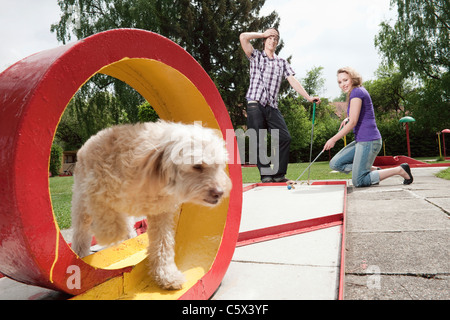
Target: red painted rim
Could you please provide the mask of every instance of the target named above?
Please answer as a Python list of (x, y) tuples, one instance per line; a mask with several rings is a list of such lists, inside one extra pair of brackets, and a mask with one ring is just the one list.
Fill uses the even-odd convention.
[[(132, 29), (116, 29), (100, 33), (71, 44), (35, 54), (20, 61), (0, 74), (0, 164), (0, 272), (14, 279), (29, 284), (41, 286), (75, 295), (83, 292), (130, 269), (108, 270), (94, 268), (77, 257), (64, 240), (55, 224), (48, 189), (48, 161), (55, 131), (66, 106), (74, 94), (88, 79), (102, 68), (125, 58), (153, 59), (168, 65), (182, 73), (195, 85), (210, 107), (224, 135), (233, 128), (224, 103), (215, 85), (198, 63), (183, 49), (168, 39), (148, 31)], [(229, 165), (230, 176), (233, 183), (226, 223), (221, 244), (214, 262), (208, 273), (181, 298), (194, 299), (208, 298), (217, 289), (230, 263), (237, 240), (242, 203), (242, 181), (240, 165), (238, 161)], [(82, 276), (81, 288), (68, 288), (67, 283), (71, 275), (66, 268), (73, 264), (80, 268)]]

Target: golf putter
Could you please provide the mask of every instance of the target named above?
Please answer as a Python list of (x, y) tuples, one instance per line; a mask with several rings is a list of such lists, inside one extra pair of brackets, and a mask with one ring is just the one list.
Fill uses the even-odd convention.
[(308, 186), (310, 183), (310, 169), (312, 162), (312, 153), (313, 149), (314, 131), (315, 119), (316, 109), (316, 104), (317, 100), (314, 100), (313, 105), (312, 125), (311, 133), (310, 150), (310, 156), (309, 160), (310, 164), (308, 174)]
[[(314, 162), (316, 162), (319, 157), (323, 154), (324, 150), (322, 150), (318, 155), (308, 166), (300, 175), (295, 181), (289, 181), (287, 186), (288, 190), (295, 189), (294, 185), (295, 185), (308, 169), (310, 169), (310, 168)], [(309, 181), (308, 184), (309, 186)]]

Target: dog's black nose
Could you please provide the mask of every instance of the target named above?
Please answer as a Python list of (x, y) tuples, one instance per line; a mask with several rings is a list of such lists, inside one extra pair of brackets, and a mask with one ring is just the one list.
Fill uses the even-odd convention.
[(210, 196), (214, 199), (220, 199), (224, 193), (225, 192), (221, 189), (216, 188), (212, 188), (211, 190), (210, 188)]

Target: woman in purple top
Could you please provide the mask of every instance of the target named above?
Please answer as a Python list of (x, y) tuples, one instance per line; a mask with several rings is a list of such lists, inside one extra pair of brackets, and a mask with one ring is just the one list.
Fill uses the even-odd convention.
[(382, 180), (395, 175), (401, 175), (404, 179), (404, 184), (412, 184), (413, 178), (409, 165), (406, 163), (394, 168), (379, 170), (373, 166), (374, 161), (382, 146), (382, 138), (376, 124), (374, 110), (371, 98), (367, 90), (362, 85), (362, 78), (354, 69), (347, 67), (338, 70), (338, 83), (340, 88), (347, 94), (348, 108), (347, 113), (349, 117), (341, 123), (340, 130), (337, 134), (327, 141), (323, 150), (329, 150), (334, 147), (336, 142), (345, 136), (353, 129), (355, 136), (355, 140), (340, 151), (330, 162), (330, 167), (334, 170), (346, 173), (353, 172), (352, 181), (355, 187), (365, 187), (377, 184)]

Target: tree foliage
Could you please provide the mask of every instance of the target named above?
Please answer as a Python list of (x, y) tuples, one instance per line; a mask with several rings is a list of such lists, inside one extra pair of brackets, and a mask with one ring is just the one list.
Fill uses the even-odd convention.
[(325, 78), (323, 78), (323, 72), (324, 68), (321, 66), (317, 67), (313, 67), (311, 70), (307, 71), (307, 74), (305, 78), (302, 78), (302, 83), (304, 88), (311, 96), (320, 95), (323, 91), (325, 82)]
[(400, 71), (406, 76), (416, 75), (437, 80), (441, 79), (449, 72), (450, 62), (450, 2), (447, 0), (392, 0), (391, 5), (397, 5), (398, 18), (394, 26), (391, 26), (388, 21), (381, 24), (381, 31), (375, 40), (375, 44), (390, 64), (395, 63), (400, 67)]
[(101, 130), (110, 126), (129, 122), (128, 115), (121, 105), (116, 96), (106, 91), (99, 91), (87, 96), (80, 92), (72, 99), (67, 107), (65, 112), (62, 117), (57, 131), (55, 136), (62, 146), (63, 145), (65, 150), (78, 150), (87, 139)]
[(159, 118), (158, 114), (156, 112), (147, 101), (139, 106), (138, 105), (139, 112), (139, 116), (140, 122), (156, 122)]
[(59, 175), (59, 172), (62, 165), (63, 151), (63, 150), (60, 146), (56, 144), (52, 144), (51, 151), (49, 166), (49, 170), (52, 176), (56, 176)]
[[(299, 96), (292, 89), (280, 99), (279, 108), (283, 115), (291, 136), (290, 157), (290, 162), (308, 161), (311, 140), (312, 116), (312, 103), (307, 102), (303, 97)], [(337, 132), (341, 121), (335, 113), (335, 107), (331, 105), (327, 99), (323, 98), (321, 104), (316, 106), (316, 115), (314, 132), (313, 153), (318, 154), (322, 149), (327, 140)], [(318, 95), (323, 91), (325, 80), (322, 72), (324, 67), (313, 67), (307, 71), (305, 76), (301, 81), (306, 91), (313, 95)], [(331, 153), (336, 154), (343, 145), (343, 141), (340, 141)]]
[[(278, 27), (280, 20), (276, 11), (267, 16), (260, 16), (260, 11), (266, 0), (221, 0), (217, 1), (209, 0), (182, 0), (178, 1), (162, 0), (59, 0), (58, 4), (62, 12), (60, 21), (51, 26), (51, 31), (56, 33), (57, 39), (64, 43), (71, 40), (73, 36), (80, 39), (102, 31), (117, 28), (137, 28), (156, 32), (174, 41), (184, 48), (199, 62), (215, 83), (227, 107), (233, 123), (237, 125), (245, 124), (245, 96), (248, 86), (248, 61), (239, 45), (239, 34), (244, 31), (260, 31), (272, 26)], [(130, 117), (130, 121), (138, 121), (137, 112), (135, 117)], [(143, 101), (139, 101), (135, 106), (140, 105)], [(118, 98), (124, 103), (126, 99)]]
[(382, 66), (376, 71), (376, 79), (364, 82), (364, 86), (370, 93), (375, 110), (376, 113), (384, 114), (387, 113), (391, 116), (394, 116), (397, 120), (406, 115), (408, 111), (405, 106), (411, 94), (414, 90), (414, 84), (409, 79), (405, 79), (397, 68)]
[[(448, 127), (450, 116), (450, 2), (446, 0), (391, 0), (391, 9), (396, 8), (398, 15), (397, 19), (394, 23), (386, 21), (381, 24), (381, 31), (375, 39), (375, 44), (384, 58), (384, 62), (388, 70), (399, 69), (388, 77), (381, 77), (369, 85), (369, 91), (375, 98), (374, 105), (394, 107), (398, 105), (403, 107), (404, 112), (414, 117), (416, 121), (410, 126), (412, 149), (418, 151), (418, 155), (438, 154), (437, 145), (435, 141), (435, 133)], [(375, 92), (380, 91), (379, 96)]]
[[(239, 33), (246, 31), (262, 31), (270, 27), (279, 27), (280, 19), (276, 12), (261, 17), (260, 11), (266, 0), (178, 0), (57, 0), (61, 11), (60, 20), (51, 26), (51, 30), (62, 43), (84, 38), (99, 32), (116, 28), (137, 28), (156, 32), (172, 40), (181, 46), (199, 62), (215, 83), (225, 103), (235, 128), (245, 125), (245, 96), (249, 83), (249, 62), (239, 44)], [(436, 151), (434, 140), (436, 131), (446, 128), (450, 117), (450, 39), (449, 35), (450, 7), (448, 0), (391, 0), (391, 8), (398, 12), (397, 21), (386, 21), (381, 24), (381, 29), (375, 40), (375, 45), (384, 58), (384, 63), (377, 72), (376, 79), (364, 83), (371, 95), (376, 111), (378, 125), (387, 144), (387, 153), (394, 155), (404, 153), (404, 130), (397, 120), (404, 115), (412, 115), (417, 121), (410, 126), (413, 153), (419, 149), (422, 156)], [(71, 102), (61, 120), (56, 137), (66, 149), (78, 149), (87, 138), (102, 128), (117, 124), (152, 119), (156, 117), (151, 107), (136, 91), (117, 79), (98, 74), (82, 87)], [(280, 107), (292, 136), (291, 161), (305, 160), (309, 154), (309, 144), (311, 125), (312, 104), (306, 102), (284, 81), (281, 88)], [(314, 153), (336, 132), (340, 122), (333, 114), (333, 110), (325, 98), (317, 110), (315, 132)], [(322, 73), (323, 67), (312, 67), (300, 81), (310, 95), (320, 95), (324, 85)], [(254, 47), (262, 49), (262, 41), (255, 40)], [(331, 152), (337, 152), (342, 146), (342, 140)], [(277, 55), (283, 49), (282, 40), (277, 49)]]

